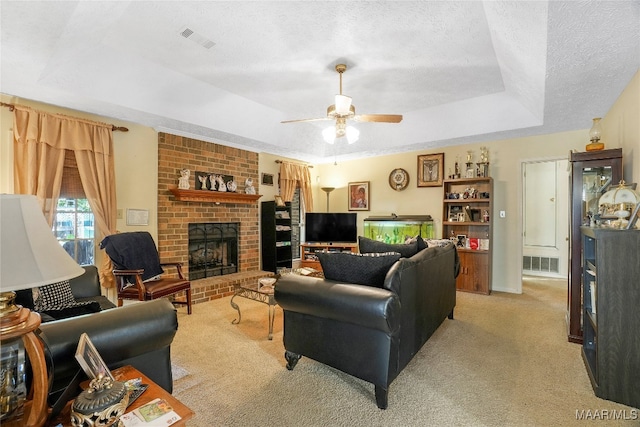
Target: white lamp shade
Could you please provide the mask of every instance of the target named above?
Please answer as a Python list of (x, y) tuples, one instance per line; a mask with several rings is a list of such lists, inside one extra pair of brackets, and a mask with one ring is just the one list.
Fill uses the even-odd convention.
[(27, 195), (13, 195), (1, 194), (0, 199), (0, 291), (4, 292), (30, 288), (54, 283), (80, 276), (84, 271), (76, 262), (61, 246), (47, 223), (35, 196)]
[(351, 144), (357, 141), (359, 137), (359, 130), (356, 128), (351, 126), (347, 126), (346, 131), (346, 135), (348, 143), (349, 144)]
[(336, 137), (336, 130), (334, 126), (332, 126), (325, 128), (322, 132), (323, 140), (329, 144), (334, 144)]
[(339, 94), (335, 96), (335, 113), (342, 115), (346, 115), (350, 113), (350, 109), (352, 101), (351, 97)]

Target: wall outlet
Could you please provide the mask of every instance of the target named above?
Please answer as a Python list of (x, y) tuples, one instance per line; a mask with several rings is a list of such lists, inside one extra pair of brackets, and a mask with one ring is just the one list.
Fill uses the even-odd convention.
[(500, 218), (505, 218), (506, 216), (506, 211), (502, 210), (498, 212), (500, 213), (499, 214)]

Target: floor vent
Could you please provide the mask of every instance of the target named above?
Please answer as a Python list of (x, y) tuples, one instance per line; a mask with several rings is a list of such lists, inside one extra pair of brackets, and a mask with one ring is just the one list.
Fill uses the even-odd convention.
[(523, 256), (523, 270), (544, 272), (559, 273), (559, 258), (550, 257), (530, 256)]

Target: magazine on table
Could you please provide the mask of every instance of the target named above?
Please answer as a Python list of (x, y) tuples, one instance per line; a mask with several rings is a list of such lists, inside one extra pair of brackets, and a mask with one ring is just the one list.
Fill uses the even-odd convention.
[(152, 427), (169, 426), (182, 419), (165, 400), (160, 398), (158, 398), (136, 409), (121, 416), (120, 420), (124, 425), (126, 427)]

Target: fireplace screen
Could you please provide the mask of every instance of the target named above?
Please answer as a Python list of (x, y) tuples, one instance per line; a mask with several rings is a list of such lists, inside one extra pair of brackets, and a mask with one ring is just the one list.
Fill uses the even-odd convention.
[(188, 228), (189, 236), (188, 248), (189, 256), (189, 280), (195, 280), (215, 276), (230, 274), (238, 272), (238, 249), (239, 223), (191, 223)]

